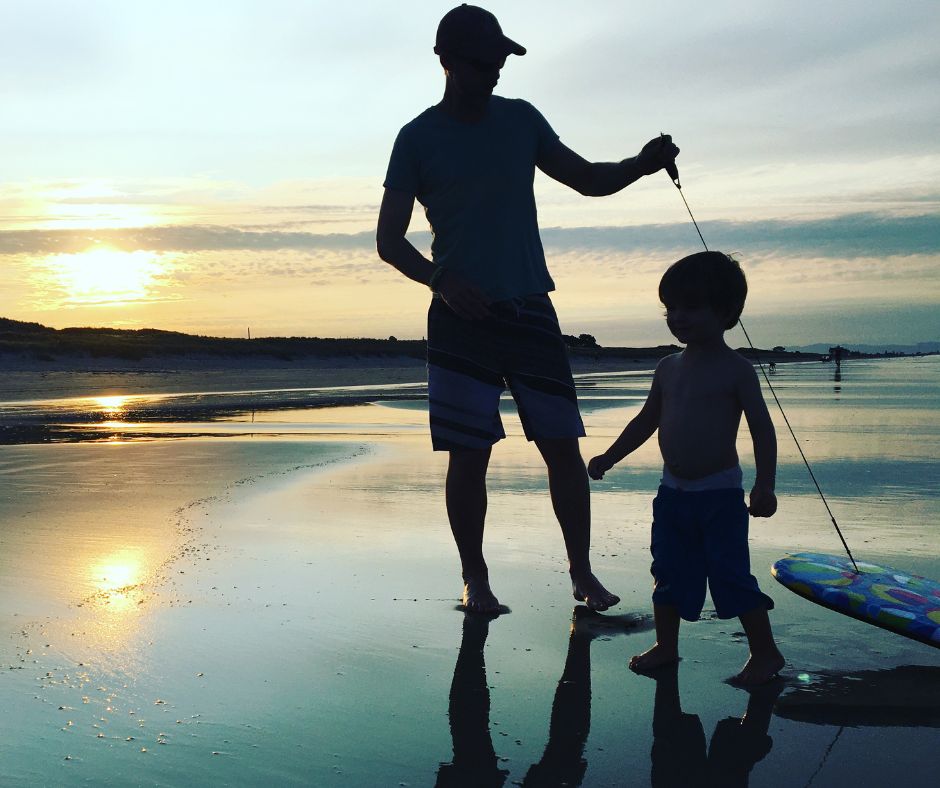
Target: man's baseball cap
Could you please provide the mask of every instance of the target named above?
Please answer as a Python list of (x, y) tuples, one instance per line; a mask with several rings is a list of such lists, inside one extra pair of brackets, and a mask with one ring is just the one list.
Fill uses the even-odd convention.
[(503, 60), (510, 54), (525, 55), (526, 49), (504, 35), (495, 15), (485, 9), (467, 4), (463, 4), (446, 13), (439, 23), (434, 50), (435, 54), (451, 54), (461, 57), (495, 62)]

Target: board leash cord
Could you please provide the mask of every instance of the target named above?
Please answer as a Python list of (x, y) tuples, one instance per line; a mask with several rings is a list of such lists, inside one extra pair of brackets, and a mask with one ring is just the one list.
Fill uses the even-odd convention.
[[(757, 350), (753, 344), (743, 323), (739, 318), (738, 322), (756, 359), (764, 379), (774, 399), (809, 474), (824, 505), (832, 523), (855, 570), (856, 574), (860, 574), (858, 567), (834, 515), (797, 438), (783, 407), (771, 383), (768, 375)], [(666, 168), (667, 173), (679, 192), (681, 198), (706, 251), (710, 251), (681, 188), (677, 167), (673, 163)]]

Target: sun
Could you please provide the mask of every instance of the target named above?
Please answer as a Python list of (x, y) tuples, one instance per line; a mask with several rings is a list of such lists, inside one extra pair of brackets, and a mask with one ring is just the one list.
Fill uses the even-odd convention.
[(75, 306), (88, 305), (110, 305), (147, 300), (165, 267), (155, 253), (144, 251), (126, 252), (105, 247), (101, 247), (79, 253), (56, 255), (48, 260), (47, 270), (53, 281), (49, 283), (63, 295), (67, 304)]

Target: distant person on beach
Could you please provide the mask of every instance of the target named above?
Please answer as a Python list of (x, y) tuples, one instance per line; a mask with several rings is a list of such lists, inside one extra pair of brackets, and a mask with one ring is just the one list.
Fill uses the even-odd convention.
[[(743, 685), (760, 685), (770, 680), (785, 664), (774, 640), (768, 614), (774, 602), (761, 592), (751, 571), (748, 548), (748, 516), (771, 517), (775, 512), (776, 435), (752, 364), (725, 344), (724, 332), (736, 324), (745, 304), (747, 281), (737, 262), (721, 252), (701, 252), (681, 259), (668, 269), (660, 281), (659, 298), (666, 308), (667, 326), (686, 349), (662, 359), (656, 368), (647, 401), (606, 452), (589, 460), (589, 476), (600, 480), (608, 470), (647, 441), (657, 431), (664, 464), (661, 484), (654, 502), (651, 544), (656, 644), (630, 661), (631, 669), (643, 673), (678, 660), (679, 620), (697, 621), (703, 607), (707, 582), (719, 618), (739, 617), (748, 640), (751, 656), (734, 680)], [(736, 450), (736, 440), (742, 412), (746, 419), (754, 447), (756, 475), (748, 506), (744, 503), (742, 474)]]
[[(428, 286), (433, 292), (428, 318), (428, 383), (431, 438), (434, 450), (450, 452), (445, 491), (448, 515), (462, 565), (464, 607), (471, 612), (496, 614), (502, 607), (491, 589), (482, 547), (487, 498), (486, 476), (492, 445), (505, 436), (498, 411), (500, 395), (508, 385), (517, 404), (526, 437), (535, 443), (547, 466), (551, 498), (564, 537), (574, 597), (599, 611), (619, 602), (593, 575), (589, 556), (590, 532), (589, 482), (577, 439), (585, 435), (564, 342), (548, 292), (553, 290), (538, 231), (533, 186), (535, 168), (585, 195), (610, 195), (673, 162), (679, 150), (667, 135), (655, 138), (635, 156), (616, 163), (590, 163), (563, 144), (543, 116), (529, 102), (492, 95), (508, 55), (525, 55), (526, 49), (504, 35), (494, 14), (466, 3), (448, 12), (439, 23), (434, 50), (446, 75), (443, 99), (400, 129), (391, 154), (377, 228), (377, 254), (410, 279)], [(405, 238), (416, 198), (424, 207), (433, 233), (430, 262)]]

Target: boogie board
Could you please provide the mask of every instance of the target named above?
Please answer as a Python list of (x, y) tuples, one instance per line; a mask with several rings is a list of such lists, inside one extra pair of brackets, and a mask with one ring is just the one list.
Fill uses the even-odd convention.
[(775, 579), (790, 590), (810, 601), (846, 615), (936, 647), (940, 649), (940, 583), (891, 568), (857, 561), (858, 574), (847, 557), (813, 553), (800, 553), (785, 557), (774, 564), (771, 571)]

